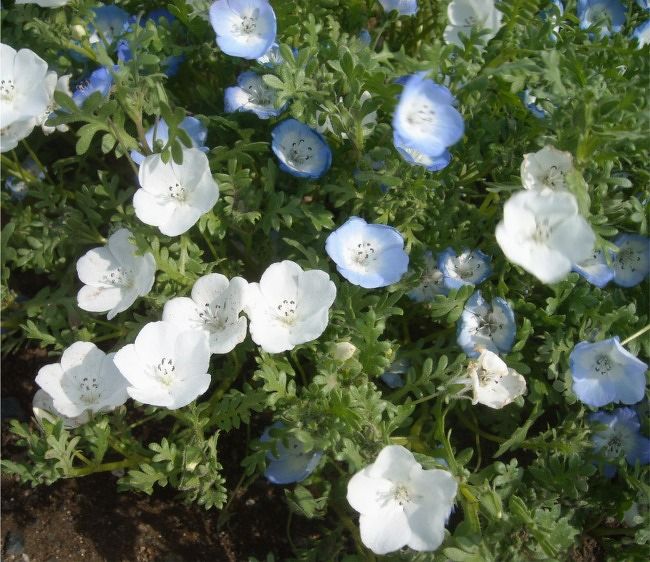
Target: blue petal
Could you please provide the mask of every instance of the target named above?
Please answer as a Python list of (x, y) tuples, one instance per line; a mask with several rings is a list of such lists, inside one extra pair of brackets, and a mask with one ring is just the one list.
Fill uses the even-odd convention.
[(451, 153), (447, 150), (436, 156), (430, 156), (416, 149), (409, 147), (405, 141), (394, 131), (393, 138), (393, 142), (396, 149), (402, 157), (404, 161), (413, 166), (417, 166), (424, 167), (427, 171), (434, 172), (439, 171), (448, 166), (452, 158)]
[(388, 13), (394, 10), (398, 12), (399, 15), (410, 16), (414, 15), (418, 12), (417, 0), (378, 0), (386, 13)]
[(638, 285), (647, 277), (650, 272), (650, 239), (644, 236), (633, 234), (621, 234), (614, 240), (614, 244), (619, 248), (618, 252), (614, 254), (612, 266), (614, 271), (614, 282), (618, 285), (624, 287), (630, 287)]
[(87, 78), (82, 80), (76, 87), (72, 97), (77, 106), (81, 107), (85, 101), (91, 95), (96, 92), (100, 92), (105, 98), (109, 95), (113, 82), (112, 76), (108, 69), (104, 67), (100, 67), (91, 73)]
[(272, 132), (272, 149), (279, 161), (280, 169), (297, 177), (317, 179), (323, 176), (329, 169), (331, 165), (332, 155), (330, 148), (321, 134), (306, 125), (294, 119), (287, 119), (275, 127)]
[(610, 21), (611, 30), (607, 27), (607, 23), (600, 28), (600, 37), (609, 35), (611, 31), (616, 32), (620, 31), (625, 23), (626, 9), (619, 0), (578, 0), (577, 9), (577, 14), (580, 21), (580, 29), (587, 29), (593, 25), (604, 16)]
[(596, 250), (591, 257), (579, 264), (574, 264), (572, 269), (589, 282), (597, 287), (601, 288), (614, 278), (614, 270), (606, 263), (604, 253), (600, 250)]

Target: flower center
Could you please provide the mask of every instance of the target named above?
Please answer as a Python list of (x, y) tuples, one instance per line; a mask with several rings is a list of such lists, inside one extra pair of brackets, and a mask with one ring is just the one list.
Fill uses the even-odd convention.
[(242, 15), (240, 21), (232, 25), (232, 30), (234, 34), (242, 36), (249, 37), (256, 32), (258, 15), (260, 10), (256, 9), (249, 15)]
[(89, 405), (94, 404), (97, 402), (101, 394), (98, 386), (96, 377), (83, 377), (79, 383), (79, 397), (82, 402)]
[(434, 107), (425, 102), (419, 106), (412, 109), (407, 115), (407, 122), (411, 125), (418, 127), (421, 131), (425, 132), (429, 131), (431, 127), (436, 121), (436, 113), (433, 108)]
[(483, 317), (478, 317), (478, 321), (476, 331), (475, 332), (487, 337), (492, 338), (493, 334), (500, 330), (502, 330), (504, 326), (502, 322), (491, 313)]
[(564, 172), (555, 165), (552, 165), (548, 170), (546, 174), (542, 179), (542, 183), (546, 185), (550, 186), (554, 189), (564, 188)]
[(10, 79), (2, 79), (0, 82), (0, 100), (9, 102), (13, 101), (16, 92), (15, 89), (15, 85), (14, 80)]
[(398, 483), (400, 484), (396, 484), (392, 491), (391, 495), (393, 500), (395, 501), (401, 506), (412, 501), (412, 497), (407, 486), (402, 483)]
[(471, 255), (464, 257), (462, 256), (456, 259), (452, 260), (452, 264), (451, 273), (454, 273), (462, 279), (471, 279), (482, 266), (481, 262), (475, 259), (473, 255)]
[(478, 24), (479, 22), (478, 18), (474, 15), (469, 15), (465, 17), (463, 21), (466, 26), (468, 26), (472, 27)]
[(169, 193), (169, 197), (175, 200), (180, 203), (184, 202), (187, 198), (187, 192), (184, 186), (177, 182), (176, 183), (168, 187)]
[(205, 303), (204, 307), (198, 311), (198, 315), (200, 319), (199, 322), (200, 326), (210, 331), (222, 331), (228, 322), (228, 315), (221, 315), (221, 311), (225, 311), (225, 307), (219, 304), (214, 305), (212, 308), (209, 303)]
[(619, 269), (624, 270), (629, 268), (630, 272), (636, 272), (636, 266), (641, 260), (641, 256), (631, 248), (627, 247), (620, 250), (616, 256), (616, 260), (619, 266)]
[(260, 80), (256, 80), (247, 86), (248, 95), (248, 101), (252, 104), (262, 106), (267, 106), (272, 105), (274, 96), (272, 90), (264, 85), (264, 83)]
[(365, 267), (370, 263), (376, 260), (376, 252), (373, 246), (370, 242), (359, 242), (353, 250), (353, 261), (359, 265)]
[(175, 379), (175, 368), (174, 361), (170, 358), (163, 357), (160, 362), (154, 369), (154, 376), (159, 382), (168, 387), (172, 385)]
[(548, 219), (543, 219), (539, 222), (536, 221), (535, 231), (532, 236), (532, 240), (540, 244), (545, 244), (549, 238), (552, 231), (550, 224)]
[(438, 288), (443, 286), (443, 274), (438, 270), (431, 271), (427, 271), (422, 279), (422, 288), (427, 289), (432, 286)]
[(278, 316), (283, 323), (290, 325), (294, 323), (296, 319), (296, 308), (297, 308), (295, 300), (284, 299), (281, 303), (277, 305)]
[(133, 272), (120, 266), (104, 275), (101, 282), (113, 285), (115, 287), (125, 288), (132, 287), (134, 282), (133, 277)]
[(599, 355), (596, 359), (593, 367), (597, 374), (605, 376), (605, 375), (609, 375), (613, 367), (612, 363), (609, 357), (605, 355)]
[(608, 441), (605, 447), (605, 455), (609, 458), (614, 458), (620, 456), (623, 449), (623, 441), (620, 435), (614, 434)]
[(313, 147), (307, 143), (306, 139), (302, 138), (292, 143), (290, 148), (286, 152), (288, 161), (293, 165), (298, 167), (310, 160), (313, 156)]

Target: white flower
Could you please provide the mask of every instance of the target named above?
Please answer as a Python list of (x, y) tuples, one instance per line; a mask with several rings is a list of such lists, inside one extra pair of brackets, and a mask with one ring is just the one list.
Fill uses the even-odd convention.
[(196, 148), (183, 148), (183, 164), (176, 164), (171, 158), (168, 163), (164, 163), (160, 154), (154, 154), (146, 157), (139, 168), (139, 180), (141, 188), (136, 191), (133, 201), (135, 212), (139, 219), (146, 224), (158, 227), (163, 234), (170, 236), (181, 235), (196, 223), (200, 216), (212, 209), (219, 197), (219, 189), (211, 174), (207, 157), (202, 151)]
[(463, 46), (460, 36), (461, 33), (466, 36), (470, 36), (473, 29), (489, 31), (488, 33), (482, 36), (483, 41), (487, 42), (495, 36), (501, 26), (502, 17), (502, 13), (495, 8), (494, 0), (454, 0), (448, 5), (447, 14), (448, 12), (449, 25), (445, 28), (443, 36), (446, 43), (456, 45), (460, 47)]
[(49, 8), (54, 8), (63, 6), (67, 4), (70, 0), (16, 0), (16, 4), (29, 4), (33, 3), (39, 6)]
[(41, 367), (35, 381), (52, 399), (56, 412), (66, 417), (78, 417), (87, 410), (93, 412), (108, 411), (125, 403), (128, 397), (126, 391), (127, 383), (114, 364), (114, 353), (106, 354), (91, 342), (75, 342), (63, 352), (60, 363), (51, 364)]
[(572, 155), (568, 152), (561, 151), (552, 146), (547, 146), (537, 152), (525, 154), (521, 166), (521, 178), (524, 189), (540, 191), (545, 191), (550, 190), (555, 191), (567, 189), (565, 181), (566, 175), (574, 169), (572, 159)]
[(65, 416), (56, 412), (52, 397), (40, 388), (34, 395), (32, 403), (32, 410), (37, 421), (42, 424), (43, 420), (47, 420), (50, 424), (55, 424), (60, 418), (63, 422), (64, 428), (69, 429), (75, 428), (88, 422), (91, 417), (89, 411), (86, 410), (78, 416), (74, 417)]
[(526, 392), (526, 382), (523, 376), (507, 366), (505, 362), (496, 354), (486, 349), (482, 349), (477, 360), (470, 362), (468, 372), (472, 386), (473, 392), (472, 404), (480, 403), (495, 409), (501, 409)]
[(496, 228), (496, 238), (501, 248), (508, 259), (534, 275), (542, 282), (548, 284), (559, 282), (566, 277), (571, 270), (573, 263), (580, 263), (589, 257), (593, 251), (595, 236), (588, 222), (579, 214), (576, 198), (571, 193), (562, 191), (541, 193), (533, 190), (525, 190), (514, 194), (504, 205), (504, 218)]
[(155, 261), (152, 254), (137, 255), (137, 246), (131, 242), (132, 233), (126, 229), (121, 229), (110, 236), (106, 246), (92, 249), (79, 259), (76, 266), (79, 279), (85, 284), (77, 295), (78, 306), (84, 310), (92, 312), (108, 312), (107, 318), (111, 320), (117, 314), (129, 308), (139, 296), (143, 296), (149, 293), (153, 285), (156, 267)]
[(47, 135), (57, 130), (61, 132), (65, 132), (69, 129), (67, 125), (63, 124), (55, 127), (45, 125), (47, 120), (53, 112), (59, 108), (54, 98), (54, 92), (59, 91), (71, 96), (72, 94), (69, 86), (70, 74), (57, 77), (56, 72), (50, 71), (46, 76), (46, 80), (50, 96), (50, 100), (46, 108), (40, 115), (36, 117), (36, 124), (41, 126), (43, 133)]
[(12, 122), (11, 124), (5, 125), (0, 113), (0, 120), (2, 120), (2, 124), (0, 126), (0, 152), (6, 152), (16, 147), (19, 141), (27, 137), (32, 131), (36, 124), (36, 120), (32, 117), (22, 120)]
[(224, 275), (214, 273), (199, 278), (195, 283), (192, 289), (191, 298), (185, 297), (180, 297), (169, 300), (164, 307), (162, 319), (167, 322), (171, 322), (184, 329), (190, 329), (201, 330), (209, 336), (210, 352), (222, 354), (230, 352), (234, 347), (245, 339), (247, 330), (247, 322), (245, 317), (239, 315), (244, 306), (245, 292), (248, 284), (242, 277), (236, 277), (229, 281)]
[(406, 545), (417, 551), (432, 551), (440, 546), (444, 538), (445, 525), (451, 512), (457, 490), (457, 483), (449, 471), (434, 469), (425, 471), (410, 451), (399, 445), (391, 445), (385, 447), (379, 454), (375, 462), (354, 475), (348, 484), (347, 499), (351, 506), (360, 513), (360, 531), (362, 542), (376, 554), (385, 554), (399, 549)]
[(303, 271), (301, 267), (293, 261), (286, 260), (270, 265), (263, 274), (259, 283), (250, 283), (248, 291), (247, 302), (245, 310), (250, 319), (250, 331), (253, 341), (268, 353), (276, 353), (293, 349), (296, 345), (317, 339), (323, 332), (329, 322), (328, 312), (336, 297), (336, 288), (326, 272), (319, 270)]
[(127, 389), (129, 396), (142, 403), (174, 409), (185, 406), (208, 389), (211, 379), (208, 373), (210, 354), (209, 344), (207, 335), (201, 331), (184, 329), (170, 322), (153, 322), (145, 325), (139, 333), (134, 342), (120, 349), (115, 356), (115, 363), (130, 385)]

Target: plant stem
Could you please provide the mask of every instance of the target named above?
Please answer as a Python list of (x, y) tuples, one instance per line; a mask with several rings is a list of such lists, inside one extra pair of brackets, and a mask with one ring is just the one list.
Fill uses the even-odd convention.
[(627, 344), (640, 336), (650, 330), (650, 324), (649, 324), (629, 337), (624, 340), (621, 344), (623, 346)]
[(431, 400), (435, 398), (440, 394), (438, 393), (435, 393), (431, 394), (411, 402), (408, 404), (415, 405)]
[(39, 168), (44, 175), (48, 182), (54, 185), (54, 183), (48, 172), (46, 167), (42, 163), (38, 157), (28, 144), (26, 140), (22, 139), (21, 143), (26, 149), (30, 156)]
[(66, 476), (71, 477), (81, 477), (100, 472), (107, 472), (136, 466), (146, 458), (138, 456), (118, 461), (105, 463), (94, 466), (89, 466), (82, 468), (74, 469)]

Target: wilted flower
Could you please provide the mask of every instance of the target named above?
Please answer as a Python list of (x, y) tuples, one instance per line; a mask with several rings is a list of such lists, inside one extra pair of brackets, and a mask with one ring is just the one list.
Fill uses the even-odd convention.
[(430, 156), (416, 149), (410, 147), (406, 145), (398, 134), (394, 131), (393, 140), (394, 146), (405, 162), (413, 166), (419, 166), (424, 167), (427, 171), (434, 172), (439, 171), (448, 166), (451, 161), (451, 153), (447, 150), (436, 156)]
[(216, 0), (209, 9), (210, 22), (217, 36), (216, 40), (218, 45), (225, 54), (250, 59), (255, 59), (264, 55), (275, 41), (276, 33), (276, 18), (272, 7), (267, 0)]
[(506, 257), (512, 262), (522, 267), (546, 284), (556, 283), (564, 279), (571, 270), (573, 264), (582, 262), (590, 256), (594, 248), (595, 236), (589, 224), (579, 212), (575, 195), (564, 191), (548, 191), (524, 190), (513, 195), (504, 205), (504, 219), (496, 227), (496, 238)]
[[(322, 456), (322, 451), (305, 451), (305, 445), (293, 437), (289, 436), (284, 440), (277, 440), (274, 450), (276, 454), (271, 449), (267, 453), (267, 458), (269, 462), (264, 473), (265, 477), (273, 484), (288, 484), (302, 481), (310, 475), (317, 467)], [(277, 422), (265, 430), (260, 440), (264, 442), (272, 441), (271, 430), (284, 428), (284, 424)]]
[(104, 67), (100, 67), (92, 72), (88, 77), (80, 81), (76, 86), (72, 97), (78, 107), (82, 107), (84, 103), (93, 93), (98, 92), (104, 97), (108, 97), (113, 84), (113, 79), (112, 75), (108, 69)]
[(336, 287), (325, 272), (320, 270), (303, 271), (301, 267), (293, 261), (287, 260), (269, 265), (258, 283), (249, 284), (247, 299), (245, 310), (250, 320), (250, 333), (254, 342), (270, 353), (278, 353), (292, 349), (297, 345), (316, 339), (324, 332), (329, 320), (329, 309), (336, 298)]
[(76, 267), (79, 278), (84, 284), (77, 296), (77, 301), (80, 308), (92, 312), (108, 312), (107, 318), (111, 320), (117, 314), (129, 308), (138, 297), (148, 294), (153, 286), (156, 267), (155, 260), (152, 254), (137, 255), (137, 246), (131, 241), (132, 233), (127, 229), (122, 228), (111, 235), (106, 246), (95, 248), (89, 251), (77, 261)]
[(608, 21), (600, 27), (600, 37), (608, 36), (613, 32), (620, 32), (625, 22), (626, 14), (626, 9), (619, 0), (578, 0), (577, 5), (577, 15), (580, 21), (580, 28), (584, 30), (589, 28), (603, 19)]
[(52, 397), (40, 388), (35, 394), (32, 401), (32, 410), (37, 421), (41, 424), (44, 419), (53, 424), (59, 420), (63, 420), (63, 427), (69, 429), (75, 428), (88, 422), (91, 418), (90, 411), (86, 410), (78, 416), (72, 417), (65, 416), (57, 412), (54, 406)]
[(400, 445), (390, 445), (383, 448), (375, 461), (353, 476), (348, 484), (347, 499), (351, 506), (360, 513), (360, 533), (362, 542), (376, 554), (385, 554), (399, 549), (406, 545), (417, 551), (432, 551), (440, 546), (444, 538), (445, 525), (451, 512), (458, 487), (454, 478), (448, 471), (436, 469), (424, 470), (410, 451)]
[(619, 249), (613, 257), (612, 265), (614, 272), (614, 283), (623, 287), (631, 287), (639, 284), (647, 277), (650, 272), (650, 239), (644, 236), (633, 234), (620, 234), (613, 242)]
[(604, 253), (600, 250), (595, 250), (592, 255), (578, 264), (573, 264), (573, 270), (583, 277), (590, 283), (600, 288), (604, 287), (607, 283), (613, 279), (614, 275), (614, 270), (606, 262)]
[(438, 267), (438, 258), (435, 259), (431, 251), (427, 251), (424, 255), (425, 268), (420, 279), (419, 285), (408, 293), (409, 297), (417, 302), (424, 302), (433, 301), (436, 295), (444, 295), (448, 293), (448, 289), (444, 283), (444, 277), (442, 272)]
[(93, 413), (111, 410), (125, 403), (128, 397), (126, 390), (127, 381), (123, 378), (113, 362), (115, 354), (106, 354), (91, 342), (76, 342), (67, 348), (62, 354), (60, 363), (49, 364), (40, 369), (36, 378), (36, 383), (52, 398), (54, 407), (57, 413), (71, 418), (79, 416), (89, 409)]
[(635, 28), (631, 36), (638, 41), (638, 48), (641, 48), (650, 43), (650, 19)]
[(136, 215), (143, 223), (159, 227), (161, 233), (170, 236), (176, 236), (185, 232), (197, 222), (201, 215), (211, 210), (218, 200), (219, 188), (211, 174), (207, 157), (201, 150), (194, 148), (183, 148), (183, 163), (178, 165), (171, 158), (166, 164), (159, 154), (148, 155), (141, 164), (139, 171), (139, 181), (141, 188), (136, 191), (133, 201)]
[(416, 14), (418, 10), (417, 0), (379, 0), (380, 5), (381, 4), (384, 11), (388, 13), (394, 10), (398, 12), (399, 15), (411, 16)]
[(185, 329), (200, 329), (208, 335), (211, 353), (227, 353), (244, 340), (247, 332), (247, 323), (246, 318), (240, 315), (244, 307), (245, 292), (248, 284), (242, 277), (235, 277), (229, 281), (224, 275), (214, 273), (198, 278), (192, 289), (191, 298), (185, 297), (179, 297), (171, 299), (165, 304), (162, 317), (163, 321), (171, 322)]
[(480, 291), (476, 291), (467, 301), (458, 324), (457, 342), (468, 356), (473, 358), (478, 357), (480, 349), (486, 349), (495, 353), (508, 353), (512, 347), (515, 338), (516, 328), (514, 314), (510, 306), (503, 298), (495, 297), (490, 304), (483, 298)]
[(326, 141), (317, 131), (294, 119), (287, 119), (275, 127), (272, 132), (272, 149), (280, 162), (280, 169), (297, 177), (315, 179), (322, 177), (331, 167), (332, 153)]
[(648, 366), (626, 350), (620, 343), (618, 337), (614, 337), (594, 343), (580, 342), (574, 347), (570, 355), (570, 365), (573, 381), (573, 391), (582, 402), (593, 407), (599, 407), (615, 402), (621, 402), (625, 404), (634, 404), (638, 402), (644, 397), (646, 380), (645, 375)]
[(266, 85), (261, 76), (251, 71), (245, 71), (239, 75), (237, 82), (237, 86), (226, 88), (224, 95), (224, 109), (226, 113), (241, 112), (250, 112), (255, 114), (262, 119), (267, 119), (278, 116), (285, 108), (275, 108), (276, 95), (275, 90)]
[(210, 356), (208, 337), (204, 332), (196, 330), (187, 330), (170, 322), (152, 322), (145, 325), (136, 337), (134, 344), (127, 345), (118, 351), (114, 360), (116, 365), (130, 385), (127, 390), (130, 397), (142, 403), (174, 409), (184, 407), (208, 389), (211, 379), (208, 371)]
[(561, 151), (552, 146), (547, 146), (535, 153), (531, 153), (525, 154), (521, 166), (521, 178), (524, 189), (540, 191), (553, 190), (551, 191), (565, 190), (567, 186), (565, 181), (566, 175), (574, 169), (572, 159), (572, 155), (568, 152)]
[(469, 37), (473, 30), (483, 30), (489, 32), (482, 36), (483, 41), (487, 42), (495, 36), (501, 27), (502, 13), (495, 6), (494, 0), (452, 0), (447, 9), (449, 23), (444, 31), (444, 42), (462, 47), (461, 34)]
[[(623, 455), (629, 464), (634, 466), (638, 460), (641, 466), (650, 463), (650, 440), (640, 434), (640, 422), (637, 414), (633, 409), (626, 407), (616, 409), (612, 413), (602, 412), (595, 412), (588, 417), (590, 426), (605, 425), (605, 429), (599, 429), (595, 427), (592, 431), (592, 440), (595, 452), (602, 454), (608, 460), (616, 461)], [(604, 477), (611, 478), (617, 473), (617, 468), (613, 464), (605, 463), (603, 467)]]
[[(196, 148), (204, 152), (208, 152), (208, 148), (205, 144), (207, 136), (207, 129), (203, 123), (195, 117), (187, 116), (179, 123), (179, 128), (184, 130), (190, 138), (192, 148)], [(165, 120), (161, 118), (158, 122), (147, 131), (145, 138), (149, 147), (153, 152), (157, 152), (159, 147), (164, 147), (167, 143), (169, 139), (169, 128)], [(142, 153), (135, 151), (131, 151), (131, 158), (136, 164), (140, 165), (145, 157)]]
[(351, 217), (344, 224), (329, 235), (326, 241), (326, 251), (330, 258), (336, 263), (338, 272), (350, 282), (365, 288), (374, 288), (383, 287), (398, 282), (407, 270), (409, 258), (404, 249), (404, 240), (400, 233), (394, 228), (386, 225), (376, 224), (369, 224), (364, 220), (358, 217)]
[(490, 257), (478, 249), (474, 250), (464, 249), (460, 255), (456, 255), (456, 251), (449, 247), (440, 254), (439, 259), (438, 266), (443, 275), (443, 281), (445, 286), (450, 289), (454, 289), (459, 288), (464, 285), (478, 285), (488, 277), (492, 272)]
[(468, 373), (473, 393), (472, 405), (479, 403), (494, 409), (501, 409), (526, 392), (526, 382), (523, 376), (510, 367), (496, 354), (486, 349), (481, 349), (478, 360), (470, 362)]

